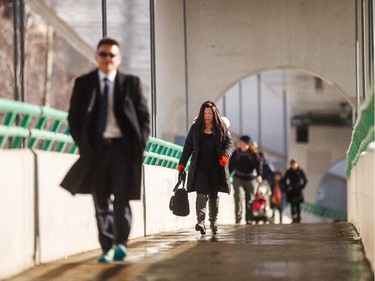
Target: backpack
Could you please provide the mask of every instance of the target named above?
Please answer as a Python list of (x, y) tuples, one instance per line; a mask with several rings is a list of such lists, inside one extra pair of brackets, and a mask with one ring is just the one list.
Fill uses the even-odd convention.
[[(256, 170), (257, 162), (257, 153), (252, 151), (249, 148), (249, 150), (245, 152), (247, 152), (247, 158), (251, 164), (250, 174), (255, 168)], [(243, 153), (240, 148), (237, 148), (236, 153), (235, 163), (237, 163), (238, 162), (240, 158), (242, 153)], [(237, 174), (239, 174), (239, 170), (238, 172), (237, 169), (235, 169)]]
[(282, 192), (280, 186), (281, 185), (275, 185), (272, 196), (272, 203), (275, 205), (280, 206), (282, 202)]

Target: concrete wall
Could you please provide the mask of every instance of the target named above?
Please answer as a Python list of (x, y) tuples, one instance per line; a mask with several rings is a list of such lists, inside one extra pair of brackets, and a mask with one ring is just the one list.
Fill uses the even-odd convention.
[(0, 225), (0, 247), (3, 253), (0, 257), (0, 279), (30, 267), (34, 264), (33, 258), (34, 250), (34, 175), (33, 155), (30, 151), (0, 151), (1, 196), (0, 197), (0, 214), (1, 218)]
[(352, 127), (317, 126), (309, 126), (309, 143), (296, 143), (296, 127), (292, 128), (291, 131), (289, 145), (289, 157), (297, 159), (306, 173), (308, 180), (308, 184), (305, 190), (304, 189), (305, 200), (309, 202), (316, 202), (317, 194), (322, 179), (331, 166), (341, 159), (345, 157), (347, 149), (349, 145), (352, 131)]
[[(85, 251), (99, 248), (94, 210), (91, 195), (79, 195), (73, 196), (58, 185), (69, 168), (78, 156), (51, 152), (23, 150), (0, 150), (0, 163), (2, 196), (0, 198), (0, 248), (5, 253), (0, 256), (0, 279), (11, 276), (37, 264), (47, 262)], [(162, 232), (191, 227), (195, 224), (195, 194), (190, 194), (190, 215), (184, 218), (174, 216), (169, 209), (169, 201), (173, 188), (177, 181), (177, 171), (155, 166), (145, 166), (144, 173), (144, 193), (143, 200), (131, 202), (133, 217), (133, 224), (130, 239)], [(226, 224), (233, 223), (234, 215), (233, 196), (222, 195), (219, 219), (219, 223)]]
[(34, 154), (31, 150), (0, 150), (0, 162), (2, 193), (0, 201), (0, 212), (2, 219), (0, 223), (0, 247), (5, 252), (0, 258), (0, 278), (15, 274), (36, 264), (61, 258), (76, 253), (98, 248), (96, 225), (94, 215), (92, 201), (89, 196), (78, 196), (74, 197), (58, 186), (60, 181), (77, 156), (38, 151)]
[(374, 171), (375, 170), (374, 163), (375, 156), (374, 152), (375, 148), (375, 143), (372, 143), (366, 153), (362, 154), (359, 161), (356, 166), (352, 169), (350, 177), (348, 180), (348, 220), (354, 224), (360, 235), (366, 251), (366, 255), (369, 260), (373, 270), (374, 270), (375, 255), (374, 248), (374, 240), (375, 236), (374, 227), (374, 215), (375, 211), (374, 202), (374, 192), (375, 188)]
[[(317, 74), (321, 76), (351, 97), (355, 97), (355, 23), (355, 2), (348, 0), (263, 0), (237, 0), (233, 1), (221, 0), (186, 0), (187, 56), (187, 84), (189, 96), (188, 100), (189, 112), (188, 119), (191, 120), (197, 113), (202, 102), (208, 99), (217, 100), (234, 84), (241, 79), (261, 71), (279, 68), (298, 69)], [(185, 87), (181, 75), (185, 68), (185, 64), (177, 65), (176, 59), (182, 62), (183, 49), (181, 37), (176, 38), (175, 32), (181, 32), (183, 28), (183, 17), (182, 0), (156, 1), (157, 15), (156, 31), (157, 53), (156, 62), (159, 66), (157, 75), (158, 99), (170, 99), (175, 110), (185, 107), (183, 96)], [(171, 102), (158, 106), (159, 132), (167, 134), (185, 134), (185, 125), (177, 126), (181, 119), (170, 119)], [(169, 96), (172, 91), (177, 96)], [(173, 87), (178, 82), (179, 88)]]
[[(66, 172), (78, 156), (48, 152), (38, 151), (34, 154), (31, 150), (0, 150), (1, 187), (3, 196), (0, 197), (0, 212), (1, 216), (0, 227), (0, 248), (6, 250), (6, 255), (0, 255), (0, 279), (5, 278), (18, 273), (37, 264), (54, 260), (78, 253), (99, 248), (93, 204), (90, 196), (86, 195), (73, 196), (58, 186)], [(195, 194), (189, 194), (191, 214), (184, 218), (174, 216), (168, 208), (169, 200), (174, 186), (177, 180), (177, 171), (155, 166), (145, 166), (144, 173), (144, 193), (143, 200), (131, 202), (133, 214), (133, 224), (130, 239), (163, 232), (192, 227), (195, 223)], [(373, 212), (374, 204), (374, 145), (368, 153), (363, 156), (353, 171), (349, 183), (348, 205), (349, 209), (349, 220), (354, 223), (363, 239), (367, 255), (372, 264), (374, 260), (373, 242), (374, 228), (374, 216)], [(232, 195), (221, 194), (219, 216), (218, 220), (220, 224), (232, 224), (234, 219), (234, 204)]]

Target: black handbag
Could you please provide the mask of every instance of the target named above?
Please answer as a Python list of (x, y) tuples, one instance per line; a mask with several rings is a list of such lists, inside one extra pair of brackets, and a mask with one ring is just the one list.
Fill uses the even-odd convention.
[[(188, 216), (190, 212), (190, 210), (187, 191), (185, 188), (185, 183), (186, 175), (185, 171), (182, 170), (179, 175), (179, 179), (177, 184), (176, 185), (173, 190), (174, 194), (170, 199), (169, 208), (173, 213), (174, 215), (179, 216)], [(182, 184), (182, 188), (179, 188), (181, 184)]]

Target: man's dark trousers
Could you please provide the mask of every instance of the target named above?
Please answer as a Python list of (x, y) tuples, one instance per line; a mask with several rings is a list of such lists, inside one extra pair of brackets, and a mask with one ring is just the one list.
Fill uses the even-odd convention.
[[(130, 156), (129, 147), (126, 146), (123, 138), (117, 138), (119, 139), (99, 140), (95, 146), (95, 162), (93, 166), (92, 191), (95, 206), (96, 216), (99, 234), (99, 241), (104, 252), (112, 248), (113, 243), (118, 244), (122, 244), (126, 246), (130, 232), (132, 215), (127, 194), (127, 181), (129, 181), (131, 169), (128, 164)], [(111, 194), (113, 194), (113, 211), (111, 208)]]

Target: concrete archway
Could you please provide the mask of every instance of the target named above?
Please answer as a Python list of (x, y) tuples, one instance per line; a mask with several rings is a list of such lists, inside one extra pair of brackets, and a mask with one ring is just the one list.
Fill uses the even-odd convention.
[[(322, 178), (337, 159), (344, 155), (350, 142), (351, 130), (351, 105), (349, 96), (335, 83), (313, 72), (294, 68), (278, 68), (242, 78), (232, 85), (218, 101), (221, 111), (230, 119), (232, 135), (248, 134), (252, 136), (272, 158), (279, 168), (286, 169), (287, 159), (297, 158), (308, 175), (309, 183), (305, 193), (307, 201), (316, 202), (316, 195)], [(293, 117), (305, 115), (323, 119), (328, 116), (327, 122), (312, 123), (308, 125), (309, 139), (305, 142), (297, 141), (298, 127), (294, 124)], [(341, 118), (345, 115), (342, 124), (334, 123)], [(343, 112), (342, 104), (346, 105)]]
[(308, 69), (289, 66), (282, 66), (284, 67), (277, 66), (265, 68), (253, 71), (243, 76), (236, 79), (231, 83), (229, 87), (224, 88), (219, 98), (224, 95), (233, 87), (241, 81), (249, 77), (256, 76), (256, 75), (274, 71), (291, 72), (300, 73), (321, 79), (323, 82), (335, 89), (335, 94), (341, 95), (344, 100), (353, 108), (354, 108), (353, 100), (349, 94), (337, 82), (330, 79), (321, 74)]
[(239, 0), (234, 2), (223, 0), (190, 1), (167, 0), (155, 2), (156, 56), (156, 69), (157, 115), (159, 136), (171, 140), (173, 136), (185, 134), (202, 101), (207, 100), (217, 100), (240, 78), (265, 70), (290, 68), (298, 70), (308, 70), (316, 76), (325, 78), (339, 88), (352, 100), (355, 96), (355, 2), (348, 0), (311, 1), (307, 0), (268, 0), (264, 1), (250, 0)]

